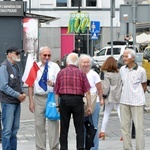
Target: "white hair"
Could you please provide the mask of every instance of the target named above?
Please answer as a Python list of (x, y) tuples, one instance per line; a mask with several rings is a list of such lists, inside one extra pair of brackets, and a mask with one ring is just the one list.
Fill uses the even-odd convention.
[(81, 61), (87, 59), (90, 61), (90, 68), (92, 65), (92, 59), (89, 55), (85, 54), (81, 54), (83, 55), (80, 55), (79, 60), (79, 66), (81, 62)]
[(45, 49), (49, 49), (49, 50), (51, 54), (51, 50), (48, 46), (44, 46), (40, 48), (39, 53), (43, 53), (41, 52)]
[(67, 57), (66, 62), (69, 66), (69, 64), (72, 65), (78, 66), (78, 54), (74, 53), (70, 53)]
[(136, 56), (136, 54), (134, 50), (130, 48), (127, 48), (126, 51), (130, 52), (128, 53), (132, 55), (130, 56), (135, 58)]

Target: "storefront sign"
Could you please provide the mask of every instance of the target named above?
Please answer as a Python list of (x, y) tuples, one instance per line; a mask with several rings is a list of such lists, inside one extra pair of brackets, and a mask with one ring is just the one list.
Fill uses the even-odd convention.
[(23, 1), (0, 1), (0, 16), (24, 16), (24, 12)]

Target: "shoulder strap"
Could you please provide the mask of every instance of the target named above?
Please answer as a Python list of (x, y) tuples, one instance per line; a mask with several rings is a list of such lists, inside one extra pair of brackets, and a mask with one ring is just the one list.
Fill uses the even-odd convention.
[(103, 70), (100, 74), (100, 79), (103, 80), (104, 80), (104, 74)]

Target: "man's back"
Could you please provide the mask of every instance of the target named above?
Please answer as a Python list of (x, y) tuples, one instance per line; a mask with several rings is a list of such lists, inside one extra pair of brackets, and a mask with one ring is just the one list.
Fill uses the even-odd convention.
[[(55, 90), (60, 92), (58, 93), (61, 94), (67, 94), (82, 95), (82, 97), (87, 90), (86, 88), (90, 85), (89, 84), (85, 73), (84, 73), (75, 66), (71, 65), (69, 65), (69, 66), (61, 70), (58, 74), (56, 84)], [(58, 85), (60, 86), (57, 86)]]

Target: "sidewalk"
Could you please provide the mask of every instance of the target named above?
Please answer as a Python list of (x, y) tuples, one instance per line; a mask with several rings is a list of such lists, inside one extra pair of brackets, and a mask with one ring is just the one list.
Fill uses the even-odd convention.
[[(34, 115), (29, 111), (28, 104), (29, 106), (28, 98), (22, 105), (22, 112), (21, 116), (20, 129), (18, 133), (18, 150), (35, 150), (35, 136), (34, 119)], [(106, 139), (105, 141), (101, 141), (100, 139), (99, 145), (100, 143), (99, 150), (119, 150), (123, 149), (123, 144), (121, 140), (120, 142), (121, 133), (120, 129), (120, 125), (118, 117), (116, 113), (116, 111), (113, 111), (110, 118), (107, 128), (106, 135)], [(150, 94), (146, 93), (146, 110), (144, 114), (144, 118), (145, 142), (145, 146), (146, 144), (145, 150), (149, 150), (150, 148)], [(73, 122), (71, 118), (70, 129), (69, 128), (68, 142), (69, 146), (68, 150), (76, 150), (76, 136), (74, 130)], [(100, 113), (99, 127), (101, 126), (102, 120), (103, 112)], [(133, 150), (135, 150), (135, 141), (133, 138), (132, 143), (133, 141)], [(48, 140), (47, 142), (47, 148), (48, 146)], [(0, 146), (0, 150), (2, 150), (1, 148), (1, 144)], [(46, 149), (49, 150), (49, 148)]]

